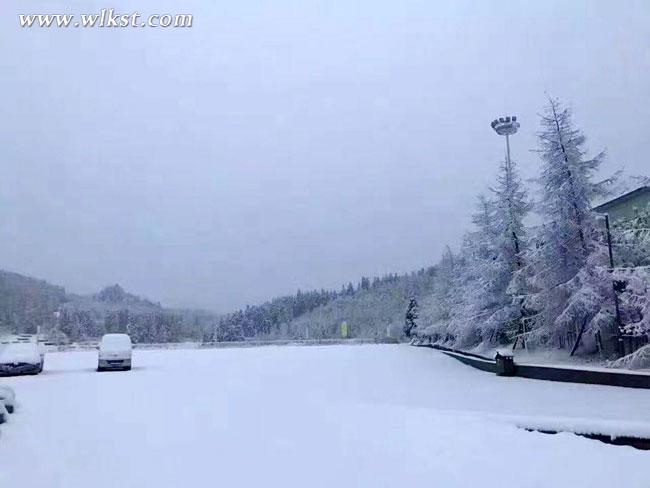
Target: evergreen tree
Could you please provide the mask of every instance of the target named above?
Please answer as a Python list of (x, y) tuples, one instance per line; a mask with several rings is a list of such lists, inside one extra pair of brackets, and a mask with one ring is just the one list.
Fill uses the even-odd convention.
[[(594, 318), (594, 308), (586, 305), (583, 300), (575, 301), (576, 297), (595, 297), (593, 284), (580, 292), (579, 288), (600, 276), (593, 267), (604, 265), (602, 236), (590, 210), (592, 197), (607, 194), (607, 187), (613, 179), (597, 183), (592, 180), (604, 157), (602, 152), (592, 158), (586, 157), (585, 136), (573, 126), (570, 111), (559, 104), (556, 100), (550, 99), (545, 112), (541, 117), (541, 129), (538, 134), (540, 155), (542, 163), (540, 175), (538, 179), (541, 189), (540, 213), (545, 223), (538, 231), (535, 248), (525, 255), (526, 263), (518, 272), (511, 286), (511, 291), (522, 295), (522, 304), (526, 317), (523, 324), (532, 330), (530, 336), (541, 344), (556, 339), (561, 341), (563, 335), (577, 324), (589, 322)], [(581, 269), (591, 279), (575, 279)]]
[(581, 132), (573, 127), (570, 110), (563, 107), (556, 100), (550, 99), (545, 113), (541, 119), (541, 130), (538, 134), (539, 151), (542, 161), (541, 173), (538, 181), (541, 186), (542, 194), (540, 208), (542, 215), (549, 224), (545, 227), (544, 246), (547, 255), (561, 258), (562, 266), (554, 266), (549, 269), (550, 280), (559, 283), (574, 275), (583, 266), (590, 251), (590, 243), (587, 235), (591, 224), (590, 200), (597, 194), (602, 193), (604, 188), (602, 184), (593, 184), (592, 179), (604, 157), (603, 151), (591, 159), (587, 159), (584, 147), (585, 139)]
[(416, 321), (419, 316), (419, 307), (417, 301), (415, 297), (411, 297), (406, 311), (405, 318), (404, 333), (407, 338), (410, 338), (412, 333), (417, 327)]
[(484, 237), (491, 240), (493, 244), (493, 255), (482, 268), (482, 281), (486, 284), (481, 290), (487, 294), (483, 299), (486, 304), (484, 318), (478, 325), (484, 341), (503, 340), (508, 327), (524, 314), (520, 302), (507, 292), (514, 273), (522, 267), (522, 253), (526, 248), (526, 236), (524, 220), (531, 207), (514, 161), (505, 158), (499, 169), (496, 184), (492, 189), (493, 196), (493, 217), (490, 224), (479, 225), (475, 222)]
[(514, 161), (505, 158), (501, 165), (496, 184), (492, 191), (495, 197), (494, 208), (494, 223), (497, 236), (498, 257), (505, 262), (509, 270), (513, 271), (521, 267), (521, 258), (520, 254), (525, 248), (525, 231), (524, 220), (531, 207), (527, 195), (520, 178)]
[(449, 330), (456, 344), (463, 347), (469, 347), (480, 341), (483, 325), (488, 317), (504, 302), (505, 294), (500, 282), (499, 264), (497, 244), (499, 236), (495, 221), (495, 202), (480, 194), (477, 200), (477, 212), (471, 217), (475, 229), (465, 235), (461, 249), (462, 265), (456, 268), (454, 289), (456, 297), (455, 304), (452, 308)]
[(433, 341), (441, 340), (447, 342), (455, 340), (455, 331), (452, 321), (463, 297), (459, 288), (459, 278), (464, 268), (464, 257), (460, 255), (455, 255), (447, 245), (441, 259), (437, 266), (437, 271), (431, 298), (428, 302), (428, 308), (426, 320), (430, 325), (423, 330), (423, 334), (428, 336)]
[(354, 287), (350, 281), (346, 289), (346, 295), (349, 296), (353, 296), (354, 294)]

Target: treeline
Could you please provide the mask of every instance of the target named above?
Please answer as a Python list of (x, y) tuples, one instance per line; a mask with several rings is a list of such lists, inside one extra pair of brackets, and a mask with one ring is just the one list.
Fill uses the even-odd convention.
[[(362, 277), (357, 284), (348, 283), (338, 291), (328, 290), (301, 291), (224, 315), (202, 310), (164, 308), (160, 304), (129, 293), (118, 285), (109, 286), (92, 295), (66, 294), (64, 288), (17, 274), (0, 271), (0, 333), (34, 333), (38, 330), (51, 340), (67, 342), (92, 341), (106, 333), (125, 332), (130, 334), (135, 343), (157, 343), (187, 341), (233, 341), (251, 338), (301, 338), (310, 336), (316, 338), (338, 336), (339, 320), (355, 319), (350, 333), (357, 336), (371, 336), (382, 335), (374, 327), (375, 320), (385, 329), (387, 316), (391, 316), (390, 323), (398, 323), (400, 304), (406, 295), (423, 293), (431, 287), (421, 285), (424, 276), (428, 282), (433, 275), (433, 267), (404, 275), (390, 274), (374, 278)], [(314, 310), (319, 310), (330, 304), (336, 312), (333, 317), (326, 318), (326, 314), (310, 315)], [(365, 306), (373, 310), (372, 319), (366, 318), (362, 310)], [(370, 304), (378, 293), (377, 303)], [(356, 303), (363, 303), (359, 309)], [(348, 308), (356, 310), (347, 313)]]
[(126, 292), (118, 285), (106, 287), (97, 294), (84, 296), (66, 293), (63, 287), (52, 285), (47, 282), (0, 270), (0, 333), (17, 333), (34, 334), (38, 331), (47, 338), (54, 341), (73, 341), (95, 340), (105, 333), (116, 332), (128, 332), (135, 342), (175, 342), (187, 340), (200, 341), (219, 319), (219, 314), (200, 310), (181, 310), (164, 308), (159, 304)]
[(250, 306), (224, 316), (207, 331), (203, 339), (207, 342), (218, 341), (235, 341), (249, 338), (282, 339), (331, 338), (340, 336), (340, 326), (343, 321), (350, 323), (350, 336), (365, 337), (385, 336), (389, 327), (401, 328), (402, 304), (408, 296), (426, 296), (432, 289), (435, 272), (433, 266), (411, 273), (400, 275), (393, 273), (380, 277), (362, 277), (356, 285), (350, 282), (338, 291), (299, 291), (295, 294), (276, 298), (260, 305)]
[[(204, 338), (205, 341), (227, 341), (242, 340), (247, 337), (287, 337), (287, 327), (291, 322), (315, 309), (341, 297), (352, 297), (361, 290), (370, 288), (372, 286), (370, 279), (363, 277), (357, 287), (350, 283), (339, 291), (317, 290), (304, 292), (300, 290), (295, 294), (279, 297), (258, 305), (248, 306), (244, 309), (228, 314), (220, 319), (206, 334)], [(374, 286), (382, 280), (375, 278)], [(392, 275), (383, 279), (393, 279)]]
[(339, 337), (341, 322), (347, 322), (350, 337), (383, 337), (388, 336), (399, 337), (403, 328), (405, 309), (410, 299), (415, 297), (421, 301), (426, 302), (433, 292), (437, 278), (437, 268), (427, 267), (414, 272), (399, 275), (393, 274), (371, 280), (362, 279), (353, 294), (342, 295), (329, 303), (305, 314), (281, 328), (280, 332), (290, 338), (322, 338)]
[(205, 325), (180, 312), (165, 310), (161, 310), (145, 312), (141, 311), (132, 311), (125, 308), (112, 311), (106, 311), (102, 314), (89, 310), (81, 310), (73, 308), (63, 308), (60, 313), (58, 327), (53, 329), (53, 333), (59, 332), (65, 334), (65, 338), (72, 341), (94, 340), (106, 333), (128, 333), (135, 343), (162, 343), (201, 339)]
[(219, 316), (213, 312), (198, 310), (187, 310), (164, 308), (160, 304), (126, 292), (118, 284), (105, 288), (95, 295), (87, 296), (71, 295), (69, 300), (61, 306), (57, 314), (56, 326), (52, 329), (53, 333), (62, 333), (70, 341), (94, 340), (106, 333), (129, 333), (135, 343), (159, 343), (189, 341), (200, 341), (208, 330), (218, 321)]
[(239, 337), (314, 339), (340, 337), (340, 324), (344, 321), (350, 325), (350, 337), (384, 337), (387, 333), (387, 329), (392, 326), (398, 329), (401, 327), (402, 303), (408, 296), (424, 296), (431, 290), (436, 270), (430, 267), (411, 273), (400, 275), (393, 273), (374, 278), (364, 277), (355, 285), (350, 282), (339, 291), (299, 292), (295, 295), (279, 298), (258, 306), (249, 307), (224, 317), (215, 329), (214, 340), (236, 340), (219, 334), (234, 332)]

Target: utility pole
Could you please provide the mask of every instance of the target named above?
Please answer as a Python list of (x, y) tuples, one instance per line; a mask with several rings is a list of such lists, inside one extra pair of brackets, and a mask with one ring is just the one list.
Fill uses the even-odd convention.
[(610, 268), (613, 269), (614, 267), (613, 255), (612, 248), (611, 236), (609, 218), (608, 214), (604, 214), (605, 219), (605, 223), (607, 235), (608, 250), (609, 256)]
[[(618, 336), (619, 347), (621, 356), (625, 355), (625, 350), (622, 337), (621, 338), (623, 331), (618, 296), (617, 283), (613, 278), (612, 283), (612, 287), (615, 309), (615, 314)], [(614, 264), (612, 247), (610, 225), (608, 214), (604, 214), (607, 237), (610, 270), (613, 274)]]

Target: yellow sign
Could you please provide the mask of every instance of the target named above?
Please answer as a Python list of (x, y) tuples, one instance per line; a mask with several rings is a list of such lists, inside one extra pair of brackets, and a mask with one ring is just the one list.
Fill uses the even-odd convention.
[(348, 325), (346, 321), (343, 321), (341, 324), (341, 337), (345, 339), (346, 338), (348, 338), (348, 332), (349, 334)]

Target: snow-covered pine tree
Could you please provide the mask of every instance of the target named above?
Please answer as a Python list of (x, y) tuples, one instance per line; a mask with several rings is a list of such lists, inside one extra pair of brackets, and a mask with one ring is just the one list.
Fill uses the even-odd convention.
[(439, 263), (435, 266), (436, 272), (431, 294), (425, 301), (421, 316), (421, 323), (417, 332), (419, 336), (427, 337), (432, 341), (452, 342), (454, 338), (453, 333), (449, 328), (450, 322), (461, 301), (461, 291), (459, 287), (459, 278), (463, 265), (463, 259), (453, 253), (447, 245)]
[(612, 178), (596, 184), (593, 179), (604, 157), (603, 151), (591, 159), (586, 156), (584, 135), (573, 126), (569, 109), (563, 108), (557, 100), (550, 99), (545, 111), (541, 118), (541, 129), (538, 134), (539, 149), (542, 165), (538, 182), (541, 188), (539, 211), (545, 223), (539, 229), (534, 248), (524, 255), (525, 262), (513, 281), (511, 292), (523, 294), (523, 307), (531, 313), (527, 320), (531, 338), (540, 343), (564, 340), (567, 332), (578, 331), (584, 323), (587, 331), (593, 332), (611, 318), (609, 309), (604, 310), (598, 305), (612, 301), (610, 297), (601, 296), (609, 290), (605, 276), (599, 268), (607, 265), (603, 244), (602, 225), (596, 223), (590, 209), (591, 198), (605, 195)]
[(603, 184), (593, 184), (592, 179), (604, 157), (603, 151), (591, 159), (587, 159), (584, 147), (585, 139), (581, 132), (573, 127), (570, 110), (561, 106), (557, 100), (550, 99), (544, 115), (541, 118), (541, 129), (538, 134), (539, 152), (542, 162), (541, 174), (538, 181), (541, 186), (540, 212), (547, 222), (544, 249), (554, 252), (553, 256), (561, 258), (562, 266), (554, 266), (551, 273), (556, 281), (561, 282), (574, 275), (583, 265), (590, 251), (587, 233), (592, 223), (590, 201), (594, 196), (603, 192)]
[(516, 271), (522, 267), (522, 253), (526, 248), (526, 233), (523, 221), (531, 207), (514, 161), (505, 158), (498, 172), (496, 184), (491, 190), (494, 195), (492, 227), (487, 234), (492, 241), (494, 259), (483, 268), (483, 280), (486, 284), (485, 290), (489, 293), (488, 305), (485, 309), (484, 319), (478, 324), (484, 341), (492, 342), (500, 340), (507, 327), (522, 316), (522, 311), (518, 300), (514, 300), (508, 293), (508, 287)]
[(506, 157), (500, 167), (496, 185), (491, 189), (494, 194), (494, 223), (498, 237), (497, 245), (499, 257), (506, 263), (510, 273), (521, 267), (521, 253), (526, 247), (526, 236), (524, 220), (531, 207), (526, 191), (521, 181), (515, 162)]
[(466, 235), (461, 249), (464, 265), (457, 274), (460, 300), (459, 305), (452, 313), (449, 328), (459, 346), (466, 347), (482, 342), (496, 342), (500, 340), (503, 332), (510, 324), (521, 316), (520, 308), (507, 291), (514, 272), (521, 267), (521, 252), (525, 247), (525, 232), (523, 220), (530, 207), (514, 163), (505, 159), (500, 168), (496, 185), (491, 189), (493, 196), (492, 200), (480, 194), (477, 203), (477, 212), (471, 217), (475, 229)]
[(495, 300), (494, 287), (494, 279), (497, 263), (497, 252), (495, 244), (497, 237), (497, 231), (494, 218), (495, 208), (494, 202), (490, 200), (483, 195), (479, 195), (476, 206), (477, 210), (472, 219), (475, 229), (464, 236), (463, 242), (460, 253), (462, 266), (456, 266), (454, 291), (455, 295), (454, 305), (450, 312), (449, 331), (458, 346), (467, 347), (474, 345), (481, 340), (481, 325), (493, 312), (495, 303), (502, 299)]
[(462, 267), (463, 261), (460, 256), (454, 254), (447, 245), (440, 262), (437, 284), (434, 292), (437, 297), (439, 322), (441, 326), (441, 335), (445, 341), (454, 341), (453, 334), (449, 328), (450, 323), (457, 309), (461, 299), (460, 281), (459, 278), (462, 272)]
[(412, 333), (417, 327), (416, 321), (419, 316), (419, 306), (415, 297), (410, 297), (409, 302), (405, 316), (404, 333), (407, 338), (410, 338)]

